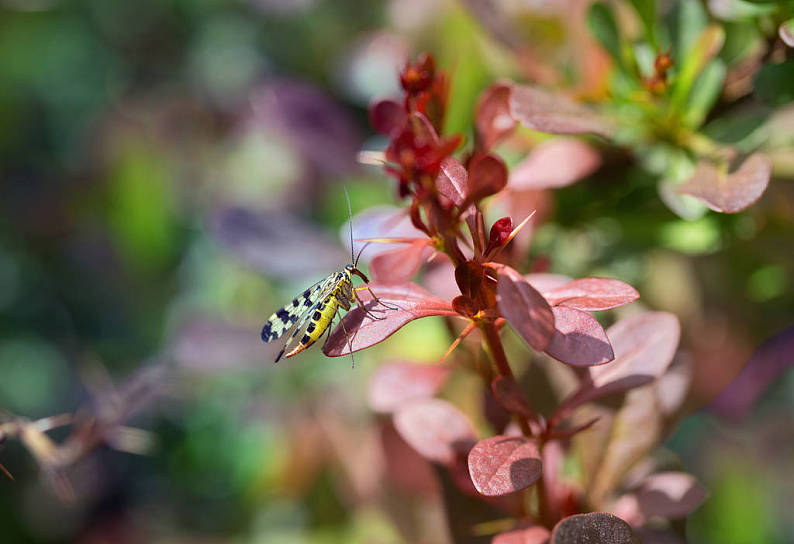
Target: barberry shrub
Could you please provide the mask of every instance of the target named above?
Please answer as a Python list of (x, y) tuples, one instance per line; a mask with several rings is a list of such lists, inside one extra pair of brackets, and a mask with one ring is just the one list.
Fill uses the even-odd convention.
[[(473, 144), (462, 149), (463, 136), (442, 134), (449, 80), (427, 53), (407, 64), (400, 76), (404, 96), (375, 102), (370, 111), (372, 125), (390, 141), (382, 158), (383, 169), (397, 181), (397, 194), (407, 202), (404, 210), (389, 213), (363, 212), (356, 227), (369, 235), (359, 241), (384, 245), (370, 261), (371, 288), (392, 310), (365, 296), (366, 308), (352, 308), (324, 346), (325, 355), (342, 356), (380, 343), (410, 321), (440, 315), (457, 335), (438, 366), (398, 362), (381, 364), (371, 381), (370, 403), (383, 417), (384, 432), (394, 447), (394, 435), (446, 474), (445, 500), (451, 504), (458, 495), (480, 498), (483, 507), (469, 516), (448, 504), (450, 530), (456, 541), (467, 541), (478, 534), (498, 542), (581, 542), (585, 535), (600, 535), (593, 542), (636, 542), (637, 534), (667, 531), (706, 497), (692, 477), (657, 462), (649, 455), (670, 427), (668, 417), (682, 400), (687, 380), (672, 366), (680, 334), (678, 318), (665, 312), (631, 312), (605, 330), (593, 314), (627, 305), (638, 299), (637, 290), (616, 278), (573, 278), (525, 269), (527, 232), (536, 221), (533, 195), (574, 182), (599, 167), (599, 156), (588, 143), (569, 138), (544, 142), (511, 173), (495, 149), (544, 97), (509, 83), (494, 84), (484, 92), (476, 106)], [(489, 436), (480, 432), (458, 407), (438, 396), (455, 369), (468, 369), (483, 378), (484, 417), (489, 423)], [(596, 134), (602, 126), (573, 107), (544, 121), (558, 129), (570, 122), (587, 123)], [(486, 223), (486, 215), (497, 201), (517, 214)], [(556, 401), (549, 404), (542, 385), (565, 376)], [(520, 350), (508, 345), (507, 329), (511, 329), (526, 343)], [(528, 365), (530, 358), (547, 372), (542, 382)], [(488, 362), (482, 365), (480, 353), (486, 352)], [(522, 233), (521, 245), (512, 242)]]

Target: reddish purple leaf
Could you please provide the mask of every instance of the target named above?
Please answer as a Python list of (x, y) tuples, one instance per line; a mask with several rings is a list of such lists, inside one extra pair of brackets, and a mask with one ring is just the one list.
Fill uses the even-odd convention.
[(548, 530), (541, 526), (534, 526), (523, 529), (518, 529), (495, 535), (491, 544), (547, 544), (550, 534)]
[(554, 94), (535, 87), (514, 85), (510, 103), (513, 115), (519, 122), (532, 129), (541, 132), (556, 134), (568, 134), (591, 133), (598, 134), (608, 138), (614, 131), (612, 124), (591, 109), (570, 99), (562, 94)]
[(640, 544), (640, 541), (626, 522), (612, 514), (599, 512), (579, 514), (562, 519), (554, 528), (551, 535), (550, 544)]
[(489, 246), (498, 247), (502, 245), (507, 241), (513, 230), (512, 220), (509, 216), (498, 219), (491, 227), (489, 235)]
[(711, 163), (703, 161), (699, 163), (692, 177), (676, 190), (681, 193), (688, 194), (697, 198), (714, 211), (729, 213), (736, 213), (745, 209), (758, 200), (767, 187), (772, 171), (772, 162), (765, 154), (755, 153), (746, 159), (735, 172), (727, 175)]
[(566, 285), (574, 280), (568, 276), (559, 274), (543, 273), (531, 273), (524, 276), (525, 280), (534, 288), (546, 297), (547, 293), (557, 288)]
[(639, 293), (631, 286), (618, 280), (603, 278), (582, 278), (565, 285), (542, 293), (552, 306), (564, 306), (588, 312), (611, 309), (631, 303), (639, 298)]
[(403, 405), (409, 400), (432, 397), (441, 387), (446, 380), (450, 372), (450, 368), (437, 365), (402, 363), (382, 363), (374, 373), (370, 380), (368, 392), (369, 405), (374, 411), (384, 413), (391, 413)]
[(536, 419), (536, 415), (529, 405), (525, 394), (512, 377), (498, 376), (491, 382), (491, 389), (495, 398), (501, 407), (508, 412), (514, 414), (518, 414), (528, 419)]
[(389, 135), (399, 130), (406, 120), (406, 115), (404, 107), (394, 100), (388, 99), (376, 101), (370, 106), (369, 111), (370, 122), (373, 128), (379, 133)]
[[(353, 219), (353, 232), (356, 239), (398, 238), (403, 239), (417, 239), (426, 238), (426, 234), (414, 227), (408, 214), (402, 209), (386, 206), (377, 206), (356, 214)], [(398, 248), (403, 247), (403, 244), (391, 243), (371, 243), (362, 255), (362, 262), (368, 262), (375, 255)], [(349, 257), (350, 223), (346, 221), (339, 231), (339, 238), (348, 249), (348, 259)], [(357, 251), (363, 246), (363, 242), (355, 242), (355, 247)]]
[(590, 366), (603, 364), (613, 360), (614, 354), (608, 338), (599, 322), (588, 313), (576, 309), (564, 307), (552, 307), (556, 330), (550, 343), (546, 349), (546, 353), (558, 360), (573, 366)]
[(530, 346), (539, 351), (545, 350), (549, 345), (555, 333), (554, 313), (544, 297), (520, 276), (516, 271), (505, 266), (498, 269), (497, 301), (500, 311), (505, 318)]
[(540, 478), (542, 471), (542, 464), (536, 444), (528, 439), (523, 437), (504, 436), (500, 435), (479, 441), (470, 452), (468, 460), (470, 474), (476, 488), (482, 494), (488, 496), (496, 496), (510, 494), (530, 486)]
[(503, 83), (496, 83), (487, 88), (481, 95), (478, 100), (475, 111), (475, 122), (479, 149), (488, 150), (514, 130), (516, 122), (511, 113), (510, 106), (511, 86)]
[(794, 364), (794, 326), (790, 326), (763, 343), (754, 353), (742, 371), (714, 401), (711, 408), (722, 416), (737, 420), (745, 416), (759, 397), (776, 378)]
[(498, 193), (506, 186), (508, 177), (507, 167), (501, 158), (493, 154), (478, 154), (470, 161), (468, 169), (468, 187), (469, 193), (465, 202), (476, 202), (488, 196)]
[(611, 343), (615, 360), (607, 365), (589, 367), (590, 381), (585, 383), (558, 408), (558, 413), (566, 413), (576, 406), (607, 395), (623, 392), (646, 384), (660, 377), (667, 369), (671, 363), (677, 347), (680, 335), (680, 324), (673, 314), (662, 312), (646, 312), (621, 320), (608, 329), (607, 336)]
[(703, 503), (707, 496), (707, 492), (699, 485), (693, 476), (680, 472), (663, 472), (650, 475), (633, 494), (636, 500), (644, 521), (654, 517), (658, 517), (670, 519), (681, 519), (685, 517)]
[(468, 174), (464, 166), (456, 159), (450, 156), (445, 158), (441, 163), (440, 171), (436, 181), (436, 185), (439, 193), (450, 200), (457, 206), (461, 206), (464, 202), (468, 193)]
[(327, 356), (335, 357), (350, 354), (352, 345), (352, 352), (361, 350), (383, 341), (407, 323), (416, 319), (431, 316), (451, 316), (458, 315), (452, 308), (450, 303), (432, 295), (416, 284), (410, 283), (398, 285), (383, 285), (371, 283), (370, 287), (380, 300), (399, 309), (388, 309), (372, 300), (367, 290), (359, 293), (367, 309), (380, 319), (373, 319), (359, 306), (352, 308), (343, 318), (343, 322), (332, 331), (323, 349)]
[(395, 427), (402, 438), (426, 459), (447, 465), (452, 464), (460, 451), (467, 451), (476, 439), (473, 427), (465, 416), (454, 405), (444, 400), (432, 398), (428, 399), (419, 399), (403, 406), (393, 415)]
[(541, 144), (532, 150), (527, 157), (512, 169), (509, 179), (510, 188), (516, 190), (528, 190), (553, 189), (567, 186), (593, 173), (601, 164), (601, 157), (594, 148), (579, 140), (571, 138), (557, 138)]
[(426, 238), (420, 238), (411, 243), (386, 252), (381, 253), (374, 257), (370, 263), (370, 273), (374, 282), (385, 284), (404, 283), (410, 280), (416, 273), (422, 264), (425, 253), (430, 251), (428, 247), (430, 240)]

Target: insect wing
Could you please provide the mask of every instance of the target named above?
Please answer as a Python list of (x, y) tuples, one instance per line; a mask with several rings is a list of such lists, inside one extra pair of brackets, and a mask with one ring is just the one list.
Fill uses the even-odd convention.
[(271, 342), (281, 337), (295, 325), (303, 315), (314, 309), (315, 304), (330, 292), (336, 284), (336, 275), (332, 275), (311, 286), (291, 302), (272, 314), (263, 327), (261, 337), (264, 342)]

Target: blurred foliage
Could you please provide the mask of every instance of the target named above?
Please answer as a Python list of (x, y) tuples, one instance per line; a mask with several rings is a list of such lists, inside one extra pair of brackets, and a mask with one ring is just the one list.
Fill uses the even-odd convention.
[[(548, 263), (553, 273), (618, 277), (637, 287), (646, 306), (679, 314), (684, 326), (683, 357), (698, 363), (690, 403), (694, 412), (737, 374), (755, 345), (791, 324), (794, 313), (794, 160), (792, 156), (792, 51), (778, 36), (780, 26), (794, 17), (792, 2), (649, 2), (545, 3), (511, 13), (517, 3), (501, 2), (504, 21), (479, 15), (486, 2), (225, 0), (2, 0), (0, 6), (0, 404), (4, 410), (33, 419), (89, 406), (108, 385), (91, 370), (99, 364), (118, 384), (155, 353), (169, 355), (178, 375), (165, 395), (132, 423), (151, 432), (156, 446), (148, 456), (134, 456), (102, 447), (67, 472), (80, 498), (63, 504), (25, 449), (10, 439), (0, 448), (0, 460), (16, 479), (0, 478), (0, 519), (4, 542), (436, 542), (446, 534), (435, 487), (418, 497), (398, 490), (381, 503), (355, 467), (374, 463), (368, 444), (377, 441), (366, 406), (366, 380), (378, 363), (388, 358), (435, 362), (443, 353), (449, 332), (441, 320), (413, 324), (355, 360), (324, 358), (318, 348), (272, 367), (272, 349), (257, 340), (263, 318), (317, 278), (304, 277), (319, 255), (310, 250), (284, 274), (269, 275), (225, 251), (210, 227), (218, 208), (243, 204), (269, 218), (291, 217), (326, 246), (346, 221), (342, 184), (350, 191), (354, 213), (380, 203), (395, 203), (391, 183), (376, 170), (353, 167), (358, 148), (381, 149), (384, 143), (367, 125), (367, 101), (397, 89), (396, 72), (407, 53), (429, 48), (453, 75), (447, 129), (472, 136), (472, 107), (483, 88), (502, 76), (573, 89), (580, 97), (603, 106), (622, 123), (614, 146), (592, 140), (604, 150), (604, 167), (584, 181), (555, 192), (554, 216), (536, 231), (527, 264)], [(668, 442), (713, 495), (690, 522), (691, 542), (785, 542), (793, 529), (786, 508), (793, 490), (781, 481), (791, 470), (793, 381), (781, 378), (742, 424), (727, 424), (702, 411)], [(738, 215), (714, 214), (698, 203), (665, 190), (664, 181), (683, 182), (701, 156), (719, 156), (729, 146), (744, 155), (760, 148), (773, 158), (774, 178), (762, 200)], [(647, 88), (657, 54), (667, 50), (674, 60), (669, 87), (657, 96)], [(448, 392), (471, 404), (481, 402), (464, 380)], [(399, 506), (402, 501), (425, 509), (421, 523)], [(227, 328), (195, 326), (201, 319), (220, 320)], [(514, 149), (502, 149), (509, 165), (521, 158)], [(340, 451), (338, 443), (357, 444), (354, 452)], [(534, 142), (541, 137), (525, 129), (521, 134)], [(725, 43), (712, 51), (708, 39)], [(289, 112), (278, 106), (291, 97)]]

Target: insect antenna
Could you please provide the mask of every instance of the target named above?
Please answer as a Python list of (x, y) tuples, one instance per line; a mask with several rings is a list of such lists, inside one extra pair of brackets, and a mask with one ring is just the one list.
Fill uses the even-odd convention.
[(361, 248), (356, 257), (354, 263), (354, 268), (357, 268), (358, 262), (364, 250), (371, 242), (366, 242), (362, 248)]
[(351, 263), (355, 261), (357, 262), (357, 259), (354, 258), (354, 242), (353, 238), (352, 217), (352, 210), (349, 195), (346, 187), (343, 187), (346, 198), (348, 208), (349, 216), (350, 235), (351, 251)]

